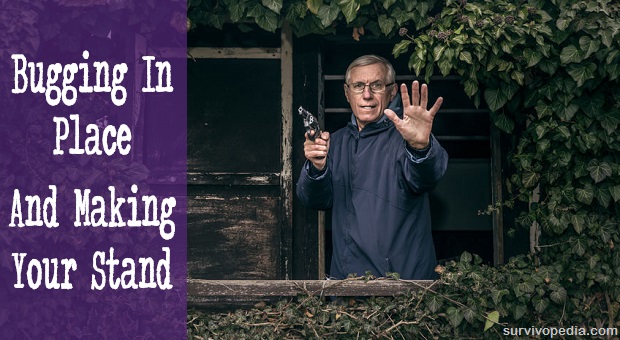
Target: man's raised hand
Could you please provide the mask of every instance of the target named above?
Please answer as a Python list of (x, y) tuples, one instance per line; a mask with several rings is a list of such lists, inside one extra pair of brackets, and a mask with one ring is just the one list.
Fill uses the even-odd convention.
[(431, 108), (427, 111), (428, 99), (428, 86), (424, 84), (420, 87), (419, 82), (415, 80), (412, 84), (412, 95), (410, 99), (406, 84), (401, 84), (400, 89), (403, 107), (403, 119), (399, 118), (393, 110), (387, 108), (384, 112), (387, 117), (393, 122), (396, 128), (402, 136), (413, 149), (423, 149), (428, 146), (434, 118), (443, 102), (443, 98), (439, 97)]

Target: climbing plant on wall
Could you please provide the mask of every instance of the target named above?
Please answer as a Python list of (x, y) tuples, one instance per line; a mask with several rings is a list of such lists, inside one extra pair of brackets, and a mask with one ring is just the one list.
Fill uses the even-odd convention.
[(444, 295), (427, 294), (420, 298), (431, 311), (448, 319), (454, 328), (480, 324), (499, 314), (496, 320), (529, 325), (606, 325), (619, 328), (620, 292), (620, 202), (620, 40), (620, 2), (607, 0), (585, 1), (564, 0), (494, 1), (473, 0), (423, 1), (393, 0), (244, 0), (188, 0), (189, 26), (208, 25), (223, 29), (224, 22), (243, 26), (252, 23), (272, 33), (287, 20), (297, 36), (333, 33), (337, 28), (350, 30), (353, 39), (363, 39), (365, 34), (389, 38), (403, 37), (393, 48), (393, 56), (409, 56), (409, 66), (414, 73), (427, 77), (435, 73), (460, 75), (465, 92), (479, 105), (486, 105), (496, 126), (517, 140), (509, 156), (516, 172), (506, 179), (508, 198), (489, 207), (489, 214), (500, 207), (510, 207), (517, 201), (528, 202), (528, 209), (517, 218), (518, 225), (531, 229), (533, 253), (510, 260), (506, 266), (488, 268), (476, 263), (469, 254), (441, 269)]

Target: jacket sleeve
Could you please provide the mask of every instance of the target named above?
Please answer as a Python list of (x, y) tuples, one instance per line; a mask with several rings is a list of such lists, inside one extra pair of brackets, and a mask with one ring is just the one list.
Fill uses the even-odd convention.
[(410, 149), (405, 141), (405, 155), (406, 159), (403, 162), (403, 174), (406, 182), (412, 191), (419, 194), (432, 190), (443, 176), (446, 170), (448, 162), (448, 155), (444, 148), (439, 143), (431, 133), (430, 140), (430, 146), (426, 152), (421, 153), (418, 151)]
[(328, 165), (323, 171), (316, 170), (310, 162), (306, 160), (305, 164), (303, 165), (300, 177), (297, 183), (297, 196), (303, 204), (313, 209), (320, 210), (326, 210), (332, 208), (332, 196), (331, 173)]

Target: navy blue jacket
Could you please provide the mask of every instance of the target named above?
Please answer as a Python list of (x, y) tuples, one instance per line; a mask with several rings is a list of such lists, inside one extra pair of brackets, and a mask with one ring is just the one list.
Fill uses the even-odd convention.
[[(432, 237), (428, 193), (438, 182), (447, 168), (448, 154), (431, 134), (431, 147), (422, 157), (407, 147), (406, 143), (391, 121), (385, 117), (375, 123), (369, 123), (359, 133), (356, 125), (351, 123), (331, 135), (327, 164), (323, 171), (318, 171), (308, 160), (304, 166), (297, 187), (297, 196), (305, 205), (318, 210), (332, 209), (332, 228), (333, 252), (330, 276), (339, 279), (344, 279), (350, 274), (364, 275), (368, 270), (376, 276), (384, 276), (388, 272), (398, 272), (402, 279), (435, 279), (436, 257)], [(402, 110), (398, 113), (402, 118)]]

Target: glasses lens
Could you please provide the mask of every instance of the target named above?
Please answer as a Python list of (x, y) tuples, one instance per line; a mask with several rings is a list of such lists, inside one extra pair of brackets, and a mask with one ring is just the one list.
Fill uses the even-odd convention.
[(368, 86), (370, 90), (374, 93), (380, 93), (384, 92), (386, 88), (386, 84), (380, 81), (376, 81), (368, 85), (364, 83), (360, 82), (353, 83), (348, 85), (349, 89), (353, 92), (358, 94), (363, 92), (366, 86)]
[(370, 87), (371, 91), (375, 93), (379, 93), (385, 91), (386, 86), (385, 85), (384, 83), (380, 82), (374, 82), (370, 84)]
[(358, 82), (350, 85), (351, 90), (356, 93), (361, 93), (364, 91), (365, 85), (364, 83)]

